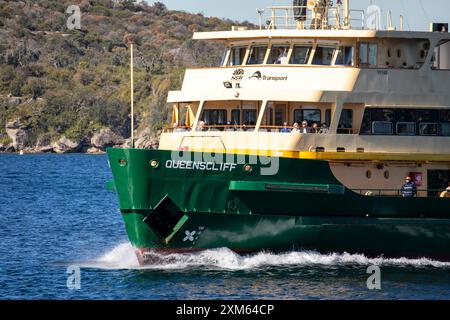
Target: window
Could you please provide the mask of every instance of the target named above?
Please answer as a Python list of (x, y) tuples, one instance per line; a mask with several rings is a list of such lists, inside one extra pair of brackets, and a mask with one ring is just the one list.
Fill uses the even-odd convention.
[(446, 109), (444, 110), (440, 110), (440, 135), (445, 136), (450, 136), (450, 109)]
[(234, 125), (240, 125), (241, 123), (241, 113), (239, 109), (235, 109), (231, 111), (231, 124)]
[(371, 43), (361, 43), (360, 46), (360, 63), (362, 67), (376, 67), (377, 65), (377, 54), (378, 48), (377, 44)]
[(326, 127), (330, 127), (331, 123), (331, 109), (326, 109), (325, 114), (325, 124), (328, 126)]
[(439, 43), (434, 50), (434, 52), (432, 60), (432, 69), (439, 70), (450, 70), (450, 40), (444, 40)]
[(242, 109), (243, 120), (243, 124), (252, 126), (256, 125), (257, 119), (257, 111), (252, 109), (244, 109), (243, 111)]
[(295, 122), (300, 123), (304, 121), (307, 121), (310, 126), (314, 123), (317, 123), (320, 127), (321, 123), (321, 111), (317, 109), (298, 109), (294, 111), (294, 118)]
[(392, 122), (384, 121), (375, 121), (373, 122), (372, 123), (372, 134), (377, 135), (392, 135), (393, 133), (393, 124)]
[(420, 123), (419, 126), (419, 134), (425, 136), (436, 136), (438, 133), (438, 124), (436, 123)]
[(272, 46), (269, 57), (267, 63), (270, 64), (284, 64), (287, 62), (287, 58), (289, 50), (289, 46), (283, 46), (279, 45), (277, 46)]
[(342, 133), (347, 134), (351, 133), (351, 129), (353, 128), (353, 110), (351, 109), (343, 109), (341, 115), (341, 117), (339, 122), (338, 129), (337, 133)]
[(416, 123), (414, 122), (398, 122), (397, 125), (396, 129), (397, 135), (408, 136), (412, 136), (416, 135)]
[(298, 46), (294, 46), (294, 47), (290, 61), (290, 64), (308, 64), (309, 59), (312, 48), (312, 46), (304, 45), (296, 45)]
[(242, 65), (244, 60), (247, 48), (245, 47), (235, 47), (231, 48), (230, 56), (228, 64), (228, 66), (235, 66)]
[(353, 60), (353, 47), (349, 46), (344, 46), (346, 47), (340, 47), (335, 64), (336, 65), (348, 66), (352, 66), (354, 65)]
[(205, 125), (212, 126), (221, 125), (225, 125), (227, 122), (227, 111), (225, 110), (217, 109), (213, 109), (211, 110), (204, 110), (202, 116), (201, 120), (205, 122)]
[(249, 65), (263, 64), (267, 50), (268, 47), (266, 46), (255, 46), (250, 49), (250, 52), (249, 57), (247, 63)]
[(315, 65), (331, 65), (333, 58), (335, 50), (335, 47), (321, 46), (317, 46), (315, 52), (314, 58), (312, 64)]
[[(384, 108), (366, 108), (361, 126), (361, 134), (388, 134), (404, 136), (413, 136), (417, 135), (426, 136), (450, 136), (450, 110), (444, 109), (423, 109), (401, 108), (396, 109)], [(394, 132), (390, 133), (391, 123)]]

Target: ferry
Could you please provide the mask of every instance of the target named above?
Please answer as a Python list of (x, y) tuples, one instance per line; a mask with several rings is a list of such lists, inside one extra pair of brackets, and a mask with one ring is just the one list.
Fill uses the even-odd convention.
[[(351, 10), (349, 1), (294, 1), (292, 6), (276, 6), (265, 9), (269, 19), (254, 29), (237, 26), (228, 31), (194, 33), (193, 39), (223, 44), (225, 51), (221, 63), (214, 67), (187, 69), (181, 90), (169, 92), (167, 101), (173, 108), (172, 117), (161, 135), (159, 149), (111, 149), (107, 151), (114, 179), (111, 185), (116, 190), (127, 233), (141, 264), (152, 263), (155, 254), (183, 253), (225, 247), (242, 254), (259, 251), (282, 252), (294, 250), (310, 250), (322, 253), (344, 252), (369, 256), (450, 259), (450, 199), (445, 191), (450, 185), (450, 39), (448, 24), (433, 24), (429, 32), (409, 31), (393, 26), (392, 15), (388, 12), (386, 30), (380, 30), (380, 23), (367, 25), (367, 11)], [(381, 20), (380, 12), (374, 12), (374, 22)], [(407, 186), (414, 186), (405, 192), (405, 180), (408, 176)]]

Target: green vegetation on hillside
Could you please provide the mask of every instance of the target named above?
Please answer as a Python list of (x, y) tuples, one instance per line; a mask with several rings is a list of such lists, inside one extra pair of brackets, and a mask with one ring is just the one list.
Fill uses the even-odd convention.
[[(0, 1), (0, 138), (5, 137), (5, 124), (20, 117), (30, 129), (34, 141), (45, 135), (47, 139), (54, 140), (63, 135), (75, 139), (89, 137), (100, 128), (109, 127), (125, 137), (129, 137), (129, 52), (124, 38), (131, 33), (135, 39), (135, 99), (137, 124), (140, 128), (149, 127), (154, 131), (161, 128), (170, 113), (166, 103), (167, 91), (180, 89), (185, 67), (216, 65), (221, 57), (222, 51), (221, 45), (191, 41), (193, 31), (230, 30), (233, 21), (209, 18), (202, 15), (168, 10), (161, 2), (150, 5), (129, 0), (123, 1), (101, 0), (96, 1), (56, 0), (18, 1)], [(66, 13), (67, 8), (74, 4), (78, 5), (82, 11), (81, 30), (69, 31), (65, 25), (70, 14)]]

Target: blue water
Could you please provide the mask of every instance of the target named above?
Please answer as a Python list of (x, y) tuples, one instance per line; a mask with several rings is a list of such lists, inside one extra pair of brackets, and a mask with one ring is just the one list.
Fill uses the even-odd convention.
[[(0, 155), (0, 299), (285, 299), (450, 299), (450, 264), (426, 260), (406, 260), (369, 259), (356, 255), (322, 255), (310, 252), (291, 252), (283, 254), (262, 253), (244, 257), (238, 256), (224, 248), (196, 254), (175, 255), (165, 263), (147, 268), (139, 268), (132, 248), (128, 243), (115, 194), (105, 189), (105, 182), (111, 179), (106, 156), (70, 155)], [(378, 265), (381, 270), (381, 290), (368, 290), (366, 283), (369, 276), (366, 272), (369, 265)], [(67, 268), (72, 265), (80, 266), (80, 290), (70, 290), (67, 285)]]

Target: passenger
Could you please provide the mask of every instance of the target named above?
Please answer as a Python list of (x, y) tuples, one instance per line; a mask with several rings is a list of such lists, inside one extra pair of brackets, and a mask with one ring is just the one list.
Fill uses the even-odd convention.
[(329, 130), (326, 123), (323, 123), (322, 126), (323, 127), (319, 130), (319, 134), (328, 134), (329, 132)]
[(196, 131), (204, 131), (205, 129), (205, 123), (204, 121), (200, 121), (198, 124)]
[(287, 59), (287, 49), (285, 48), (278, 48), (278, 57), (276, 63), (277, 64), (285, 64), (285, 63)]
[(305, 134), (310, 133), (310, 128), (308, 127), (308, 123), (306, 120), (302, 122), (302, 127), (300, 129), (300, 133)]
[(450, 182), (448, 186), (444, 191), (440, 193), (440, 198), (450, 198)]
[(299, 133), (300, 131), (299, 125), (296, 121), (293, 126), (293, 128), (292, 132), (295, 133)]
[(312, 133), (317, 133), (319, 132), (319, 128), (317, 123), (314, 123), (310, 131)]
[(288, 122), (284, 122), (283, 124), (283, 128), (279, 131), (282, 133), (290, 133), (291, 131), (290, 127), (289, 129), (287, 123)]
[(411, 198), (416, 196), (417, 194), (417, 188), (415, 184), (411, 179), (410, 177), (406, 177), (405, 182), (406, 183), (402, 186), (401, 191), (402, 197), (407, 198)]
[(173, 132), (185, 132), (185, 131), (184, 129), (179, 127), (178, 124), (179, 123), (174, 123), (173, 126)]

